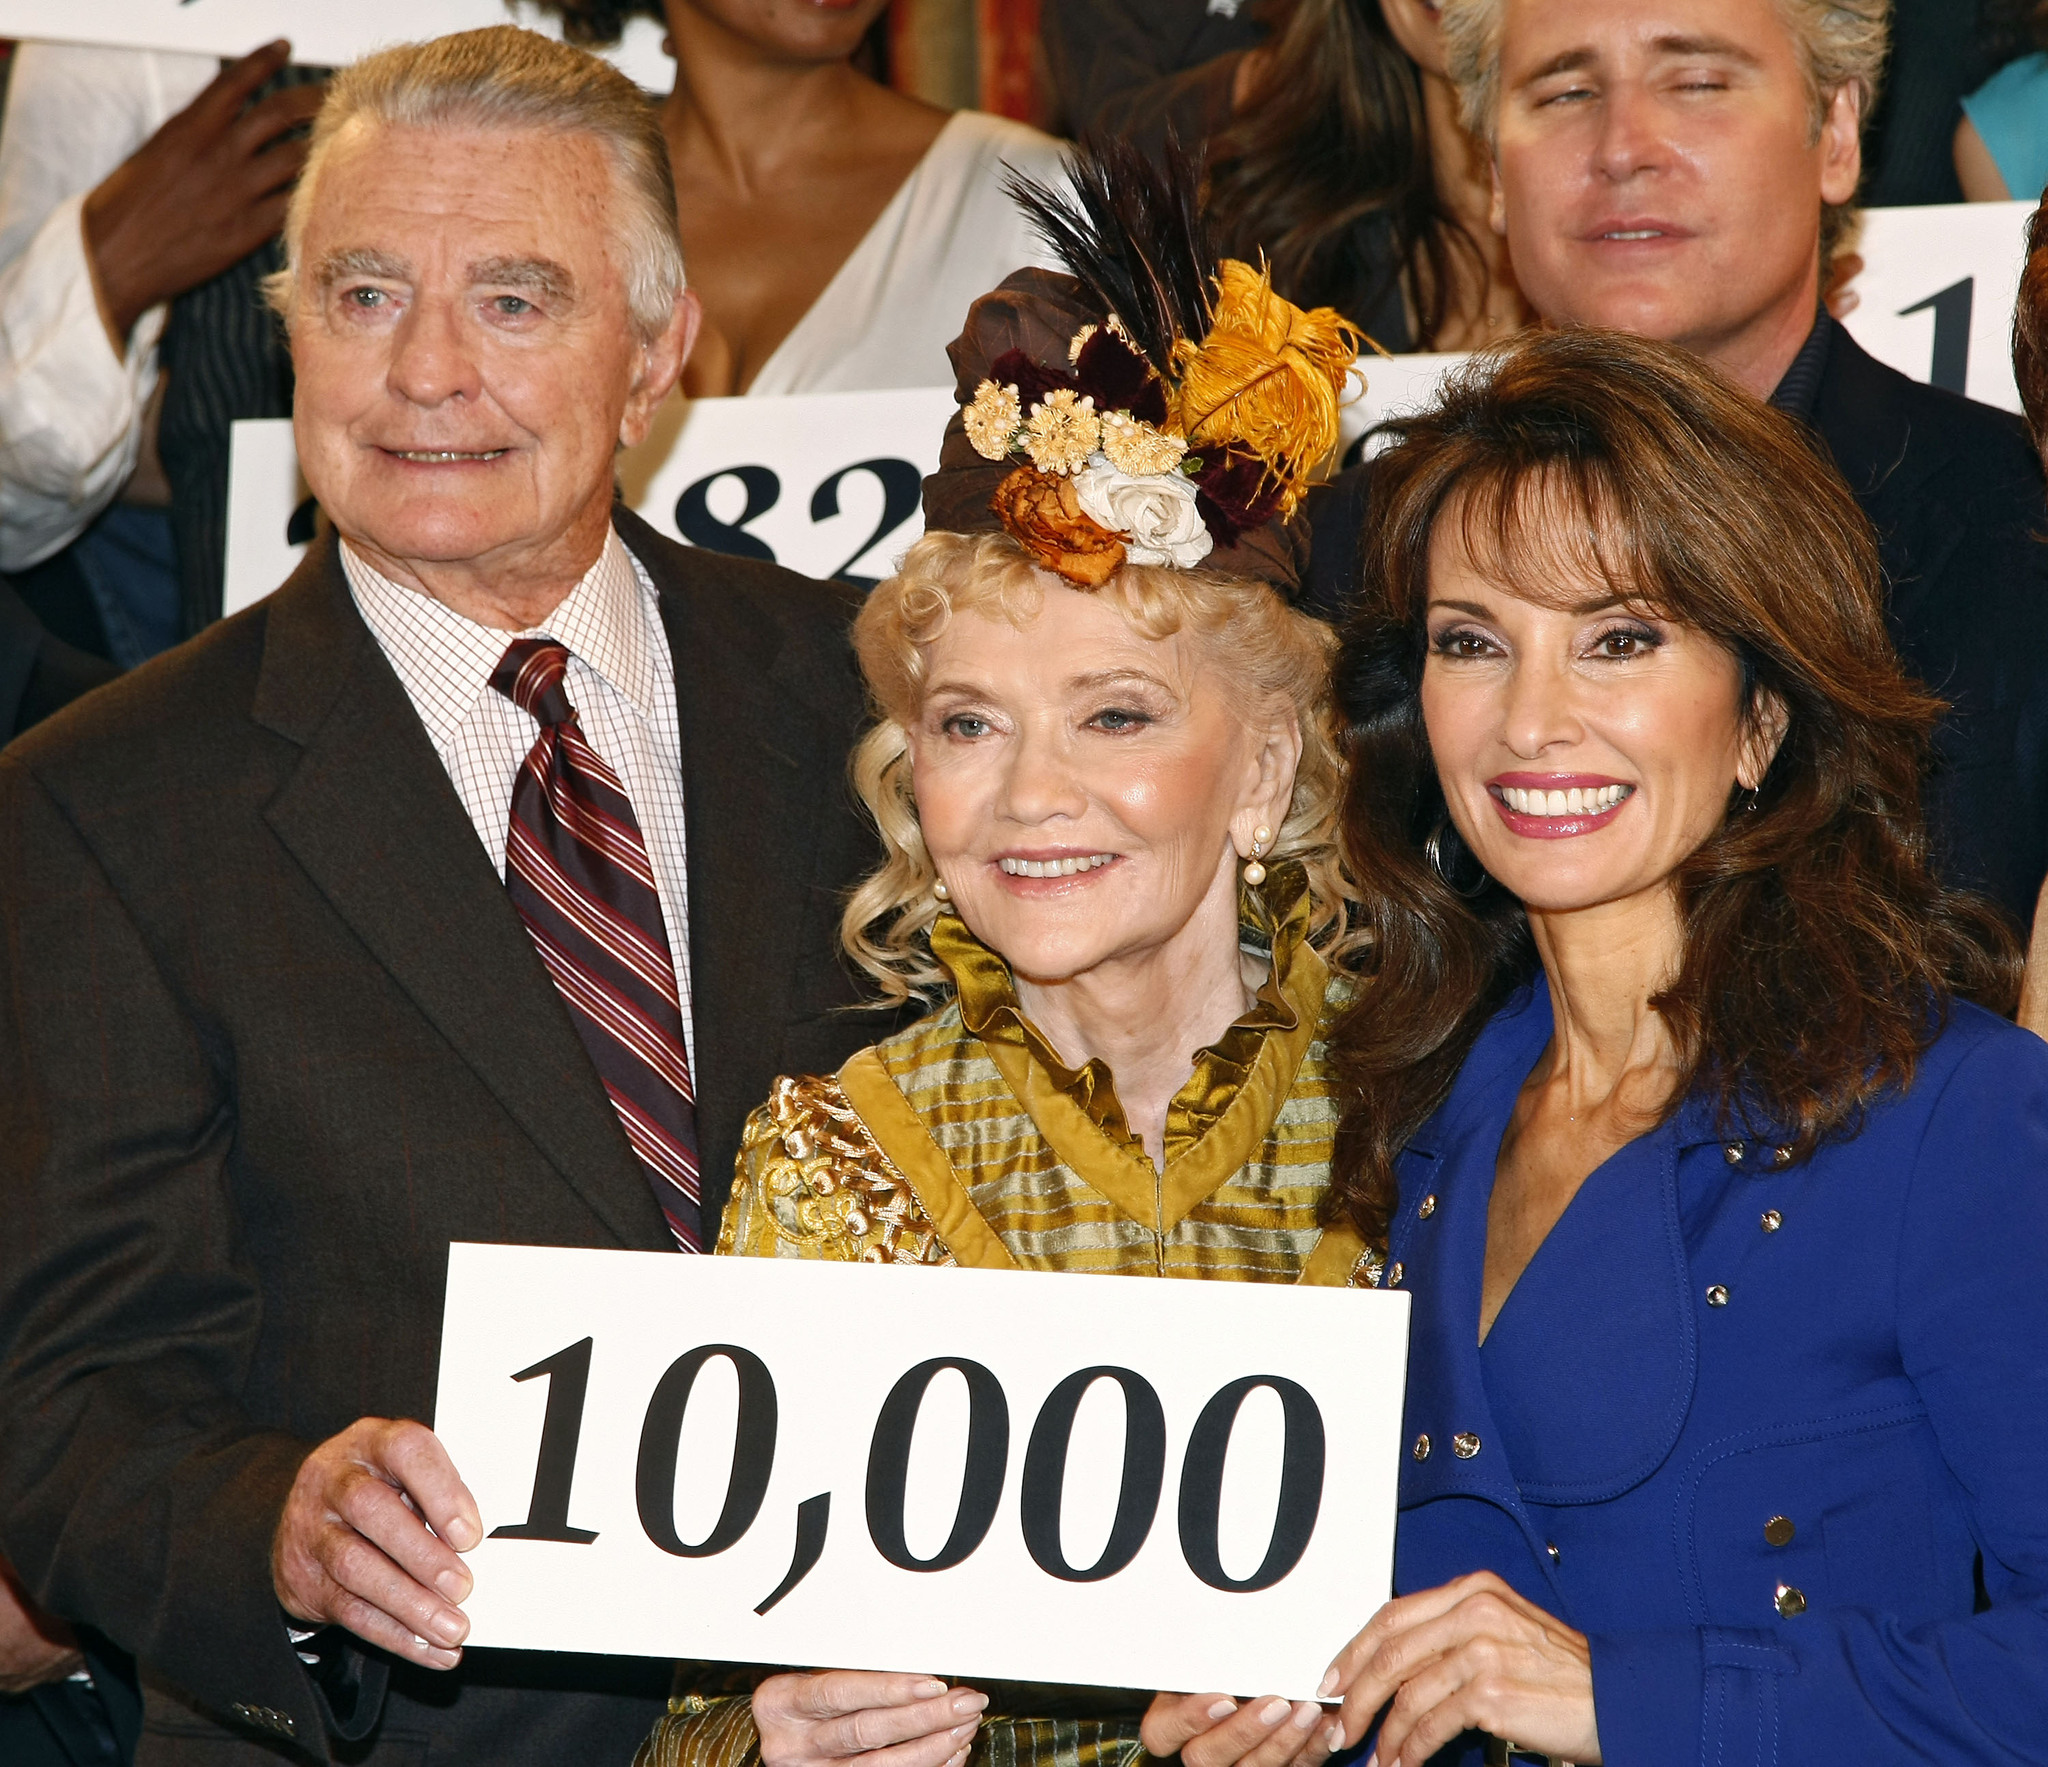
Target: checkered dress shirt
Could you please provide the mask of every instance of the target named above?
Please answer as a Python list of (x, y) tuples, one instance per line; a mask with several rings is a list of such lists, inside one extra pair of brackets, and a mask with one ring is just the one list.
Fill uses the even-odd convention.
[(586, 738), (618, 775), (635, 809), (654, 871), (682, 1006), (682, 1025), (693, 1067), (695, 1059), (690, 987), (685, 827), (673, 661), (652, 580), (614, 532), (597, 562), (541, 626), (517, 633), (480, 625), (433, 598), (388, 580), (342, 542), (341, 559), (355, 601), (420, 717), (501, 879), (504, 875), (513, 783), (540, 730), (535, 719), (488, 685), (491, 675), (513, 638), (551, 637), (569, 650), (567, 690)]

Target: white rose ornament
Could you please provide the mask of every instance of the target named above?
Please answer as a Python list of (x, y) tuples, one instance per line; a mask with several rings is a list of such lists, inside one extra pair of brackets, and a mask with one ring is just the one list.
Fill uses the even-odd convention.
[(1195, 484), (1176, 472), (1132, 476), (1119, 471), (1098, 451), (1071, 480), (1082, 510), (1098, 525), (1125, 538), (1129, 563), (1190, 569), (1208, 555), (1215, 544), (1197, 509)]

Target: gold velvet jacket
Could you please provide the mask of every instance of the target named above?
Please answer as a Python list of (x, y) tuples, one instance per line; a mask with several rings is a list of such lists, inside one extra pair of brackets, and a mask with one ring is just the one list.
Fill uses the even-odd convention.
[[(1253, 1008), (1198, 1057), (1192, 1075), (1169, 1105), (1161, 1170), (1131, 1133), (1104, 1063), (1069, 1069), (1023, 1013), (1009, 969), (948, 913), (930, 939), (956, 990), (942, 1010), (850, 1059), (834, 1077), (783, 1078), (748, 1123), (717, 1250), (733, 1255), (1372, 1286), (1379, 1260), (1350, 1229), (1319, 1223), (1338, 1111), (1323, 1031), (1347, 990), (1308, 942), (1309, 901), (1300, 869), (1283, 865), (1243, 898), (1244, 946), (1271, 961)], [(1129, 1767), (1144, 1753), (1137, 1732), (1145, 1703), (1126, 1691), (978, 1685), (991, 1696), (969, 1767)], [(635, 1767), (747, 1767), (759, 1757), (747, 1692), (768, 1671), (685, 1664), (671, 1708), (642, 1748)]]

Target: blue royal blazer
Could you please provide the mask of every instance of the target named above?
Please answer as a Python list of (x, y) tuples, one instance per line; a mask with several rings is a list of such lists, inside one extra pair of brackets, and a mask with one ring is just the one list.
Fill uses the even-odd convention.
[[(1590, 1637), (1597, 1717), (1606, 1767), (1876, 1767), (1895, 1762), (2011, 1764), (2048, 1762), (2048, 1044), (1978, 1009), (1960, 1005), (1908, 1090), (1872, 1110), (1861, 1133), (1794, 1167), (1765, 1142), (1726, 1140), (1699, 1103), (1620, 1151), (1588, 1178), (1511, 1293), (1483, 1349), (1476, 1343), (1488, 1205), (1499, 1144), (1518, 1092), (1552, 1032), (1550, 998), (1541, 983), (1513, 999), (1481, 1034), (1448, 1099), (1402, 1153), (1386, 1280), (1414, 1294), (1396, 1582), (1407, 1593), (1485, 1568)], [(1481, 1744), (1468, 1735), (1438, 1760), (1476, 1763)]]

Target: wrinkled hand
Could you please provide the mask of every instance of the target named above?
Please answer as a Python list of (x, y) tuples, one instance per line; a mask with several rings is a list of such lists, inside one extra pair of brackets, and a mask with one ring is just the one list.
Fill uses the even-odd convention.
[(1161, 1693), (1155, 1697), (1142, 1724), (1141, 1737), (1148, 1755), (1165, 1758), (1179, 1752), (1186, 1767), (1318, 1767), (1339, 1743), (1332, 1716), (1314, 1702), (1291, 1703), (1277, 1697), (1251, 1701), (1243, 1706), (1221, 1694), (1180, 1695)]
[(1392, 1695), (1376, 1744), (1378, 1767), (1419, 1767), (1457, 1735), (1471, 1729), (1584, 1766), (1602, 1761), (1595, 1717), (1589, 1643), (1584, 1636), (1533, 1605), (1488, 1571), (1387, 1603), (1336, 1659), (1326, 1690), (1343, 1694), (1342, 1725), (1345, 1745), (1357, 1742)]
[(18, 1695), (49, 1682), (61, 1681), (85, 1665), (69, 1627), (38, 1609), (22, 1588), (10, 1564), (0, 1558), (0, 1695)]
[(473, 1579), (457, 1553), (474, 1548), (483, 1539), (480, 1512), (437, 1436), (416, 1421), (363, 1419), (314, 1450), (300, 1467), (273, 1539), (272, 1570), (278, 1600), (288, 1613), (309, 1624), (336, 1623), (386, 1651), (431, 1668), (453, 1669), (470, 1626), (455, 1604), (467, 1599)]
[(249, 96), (287, 63), (290, 45), (279, 40), (228, 65), (200, 94), (89, 194), (84, 207), (84, 228), (111, 337), (120, 354), (137, 319), (151, 307), (212, 278), (278, 233), (306, 148), (287, 133), (313, 117), (325, 93), (319, 85), (288, 88), (248, 108)]
[(818, 1767), (825, 1763), (859, 1762), (862, 1767), (959, 1767), (966, 1759), (988, 1697), (969, 1688), (950, 1688), (940, 1679), (852, 1670), (774, 1675), (756, 1689), (752, 1701), (764, 1767)]

